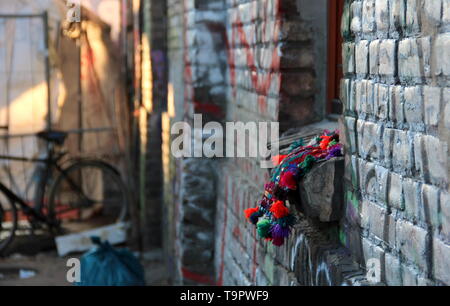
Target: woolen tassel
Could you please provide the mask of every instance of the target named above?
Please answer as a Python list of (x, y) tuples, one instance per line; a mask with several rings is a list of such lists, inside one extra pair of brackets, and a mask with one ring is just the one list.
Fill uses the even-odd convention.
[(319, 145), (322, 150), (326, 150), (331, 140), (332, 136), (328, 136), (324, 135), (319, 137), (323, 140), (321, 140), (320, 145)]
[(287, 157), (287, 155), (279, 155), (272, 157), (272, 161), (274, 165), (274, 166), (278, 166), (283, 160), (283, 159)]
[(276, 237), (278, 238), (273, 238), (272, 240), (272, 244), (279, 247), (280, 246), (284, 244), (284, 238), (280, 237)]
[(290, 152), (299, 147), (304, 146), (304, 142), (303, 139), (300, 139), (291, 144), (289, 148), (289, 152)]
[(258, 221), (261, 216), (262, 218), (263, 213), (260, 211), (258, 211), (254, 213), (249, 217), (250, 222), (255, 225)]
[(296, 218), (291, 214), (290, 214), (286, 216), (286, 217), (278, 219), (275, 222), (283, 227), (287, 227), (294, 226), (296, 222)]
[(270, 212), (272, 212), (273, 216), (278, 219), (282, 218), (288, 215), (289, 214), (289, 210), (284, 204), (282, 201), (278, 201), (274, 203), (273, 203), (270, 209)]
[(299, 168), (300, 168), (302, 172), (301, 173), (303, 177), (310, 169), (311, 169), (314, 164), (316, 160), (316, 158), (310, 155), (309, 155), (305, 157), (304, 161), (299, 164), (298, 167)]
[(275, 224), (275, 225), (271, 227), (271, 234), (274, 239), (278, 237), (285, 238), (289, 237), (290, 231), (289, 227), (284, 227), (279, 224)]
[(297, 188), (297, 181), (295, 173), (291, 171), (289, 171), (282, 174), (280, 180), (280, 184), (281, 186), (291, 190), (296, 190)]
[(342, 146), (339, 144), (337, 144), (329, 148), (328, 154), (326, 158), (327, 160), (334, 157), (342, 156)]
[(270, 233), (271, 225), (270, 221), (267, 219), (261, 219), (257, 224), (257, 229), (258, 235), (262, 238), (269, 238), (271, 237)]
[(259, 208), (255, 207), (257, 208), (249, 208), (244, 210), (245, 217), (248, 219), (252, 216), (251, 215), (259, 211)]
[(334, 140), (333, 140), (329, 143), (328, 148), (328, 149), (337, 144), (338, 143)]

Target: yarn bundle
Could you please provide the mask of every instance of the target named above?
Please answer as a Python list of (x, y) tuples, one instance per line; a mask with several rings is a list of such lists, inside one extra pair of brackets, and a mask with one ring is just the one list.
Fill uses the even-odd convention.
[(276, 246), (280, 246), (284, 244), (285, 239), (289, 237), (292, 227), (296, 224), (296, 219), (286, 204), (288, 193), (297, 190), (299, 180), (305, 176), (310, 171), (314, 164), (328, 160), (334, 157), (342, 156), (342, 144), (339, 143), (339, 133), (336, 131), (332, 132), (325, 130), (323, 135), (316, 137), (313, 143), (305, 146), (302, 139), (292, 144), (287, 155), (281, 155), (277, 156), (272, 159), (276, 167), (272, 170), (270, 182), (265, 184), (265, 189), (264, 194), (257, 207), (251, 208), (244, 210), (245, 217), (253, 224), (256, 225), (258, 236), (271, 242)]

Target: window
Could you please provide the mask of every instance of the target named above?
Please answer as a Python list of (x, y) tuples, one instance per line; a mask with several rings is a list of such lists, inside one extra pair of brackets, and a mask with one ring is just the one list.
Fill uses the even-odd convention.
[(327, 114), (342, 114), (342, 105), (339, 98), (340, 88), (340, 81), (343, 76), (342, 57), (342, 43), (343, 41), (340, 29), (345, 0), (329, 0), (328, 3), (329, 8), (328, 11), (328, 57), (327, 106)]

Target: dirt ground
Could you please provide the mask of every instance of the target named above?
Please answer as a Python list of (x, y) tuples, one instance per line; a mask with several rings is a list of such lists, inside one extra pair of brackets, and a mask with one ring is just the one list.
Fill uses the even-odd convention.
[[(52, 246), (52, 242), (44, 238), (39, 239), (35, 237), (34, 244), (28, 239), (17, 242), (13, 247), (10, 255), (4, 258), (0, 258), (0, 286), (69, 286), (73, 285), (66, 280), (66, 275), (69, 268), (66, 265), (68, 258), (80, 258), (83, 254), (74, 254), (63, 257), (59, 257), (56, 251)], [(146, 276), (146, 281), (147, 285), (168, 285), (167, 276), (162, 258), (162, 249), (153, 250), (155, 251), (140, 254), (141, 263), (144, 267)]]

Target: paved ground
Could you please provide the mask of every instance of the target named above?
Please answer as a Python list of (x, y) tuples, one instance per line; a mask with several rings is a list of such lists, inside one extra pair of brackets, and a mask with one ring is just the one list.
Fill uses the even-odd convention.
[[(81, 254), (69, 255), (62, 258), (58, 256), (53, 246), (52, 241), (45, 237), (35, 237), (22, 238), (22, 240), (16, 240), (11, 251), (10, 255), (5, 258), (0, 258), (0, 286), (8, 285), (13, 286), (27, 285), (32, 286), (67, 286), (72, 285), (66, 281), (66, 274), (68, 270), (66, 263), (68, 258), (80, 258)], [(161, 249), (154, 250), (156, 251), (141, 254), (140, 258), (145, 270), (147, 285), (168, 285), (167, 277)]]
[[(71, 284), (66, 281), (66, 273), (67, 269), (66, 264), (67, 259), (58, 257), (55, 251), (42, 253), (34, 256), (27, 256), (16, 254), (4, 259), (0, 259), (0, 286), (11, 285), (11, 286), (24, 285), (36, 286), (37, 285), (60, 286), (66, 286)], [(20, 278), (20, 271), (22, 271), (22, 277), (28, 276), (29, 278)]]

